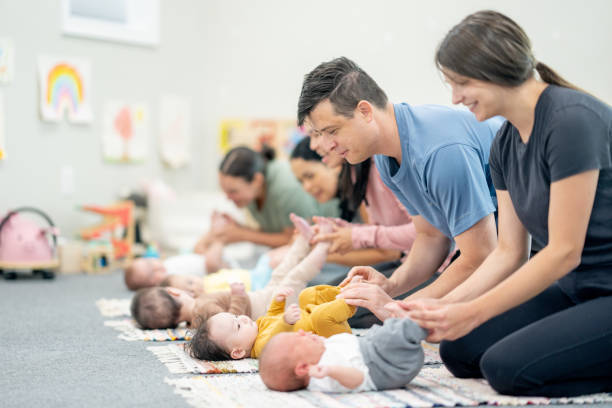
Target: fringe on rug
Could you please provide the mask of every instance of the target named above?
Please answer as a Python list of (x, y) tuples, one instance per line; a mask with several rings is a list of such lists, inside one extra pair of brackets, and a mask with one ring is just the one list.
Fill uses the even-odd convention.
[(455, 378), (443, 367), (425, 367), (417, 377), (403, 389), (349, 394), (328, 394), (317, 392), (302, 391), (287, 393), (283, 393), (267, 390), (258, 375), (253, 374), (233, 375), (213, 375), (174, 379), (165, 378), (165, 382), (173, 386), (176, 393), (183, 396), (191, 406), (198, 407), (225, 406), (223, 407), (246, 406), (256, 408), (274, 406), (290, 406), (294, 408), (309, 408), (333, 406), (337, 408), (376, 407), (439, 407), (493, 405), (526, 405), (607, 404), (612, 403), (612, 394), (604, 393), (568, 398), (511, 397), (498, 394), (483, 380)]
[(173, 329), (143, 330), (136, 326), (136, 322), (132, 319), (124, 319), (122, 320), (105, 321), (104, 325), (113, 328), (121, 333), (118, 338), (128, 341), (152, 341), (159, 342), (170, 341), (191, 340), (191, 331), (185, 327), (181, 327)]
[(126, 317), (131, 316), (130, 309), (131, 299), (126, 299), (102, 298), (96, 301), (96, 305), (98, 308), (102, 316), (107, 317)]
[(168, 369), (172, 374), (218, 374), (241, 373), (254, 373), (258, 372), (258, 361), (254, 359), (248, 359), (224, 361), (205, 361), (192, 358), (185, 349), (185, 343), (180, 344), (173, 344), (162, 346), (155, 346), (147, 347)]

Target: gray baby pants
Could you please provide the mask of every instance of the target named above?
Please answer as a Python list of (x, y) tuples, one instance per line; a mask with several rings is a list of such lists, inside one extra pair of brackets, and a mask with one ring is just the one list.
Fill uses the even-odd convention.
[(418, 374), (424, 363), (424, 353), (420, 342), (427, 337), (427, 332), (411, 320), (407, 318), (400, 319), (396, 318), (391, 318), (384, 321), (383, 326), (375, 325), (362, 337), (358, 338), (360, 349), (372, 380), (378, 390), (400, 388), (406, 385)]

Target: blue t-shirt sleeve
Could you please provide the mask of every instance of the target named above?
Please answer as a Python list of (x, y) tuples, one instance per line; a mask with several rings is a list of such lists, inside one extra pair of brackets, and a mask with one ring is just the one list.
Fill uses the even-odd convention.
[(470, 228), (487, 215), (495, 211), (485, 173), (478, 154), (473, 148), (463, 145), (450, 145), (437, 150), (429, 159), (425, 168), (427, 190), (432, 201), (446, 217), (449, 230), (453, 238)]

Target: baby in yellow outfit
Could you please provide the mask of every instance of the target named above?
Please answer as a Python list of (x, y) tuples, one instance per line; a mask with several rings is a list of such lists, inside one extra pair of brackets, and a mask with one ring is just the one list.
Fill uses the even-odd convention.
[(304, 289), (299, 295), (299, 306), (295, 304), (290, 305), (285, 309), (285, 299), (292, 294), (292, 289), (284, 288), (277, 291), (268, 310), (267, 314), (254, 321), (245, 315), (238, 316), (228, 313), (219, 313), (211, 317), (199, 327), (192, 339), (189, 347), (192, 357), (204, 360), (221, 360), (238, 359), (249, 357), (257, 358), (268, 341), (277, 333), (304, 330), (326, 337), (341, 333), (352, 333), (347, 321), (355, 312), (355, 307), (349, 305), (342, 299), (335, 299), (340, 292), (336, 286), (320, 285)]

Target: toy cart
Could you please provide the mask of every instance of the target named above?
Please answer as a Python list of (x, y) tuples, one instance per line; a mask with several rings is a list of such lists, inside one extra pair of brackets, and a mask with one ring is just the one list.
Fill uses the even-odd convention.
[[(0, 270), (6, 279), (15, 279), (19, 271), (27, 270), (42, 274), (43, 278), (50, 279), (55, 276), (55, 271), (59, 266), (59, 260), (57, 254), (57, 237), (58, 231), (49, 216), (40, 210), (32, 207), (22, 207), (11, 211), (4, 216), (0, 222)], [(30, 219), (20, 216), (23, 211), (37, 214), (47, 222), (48, 226), (43, 229)]]

